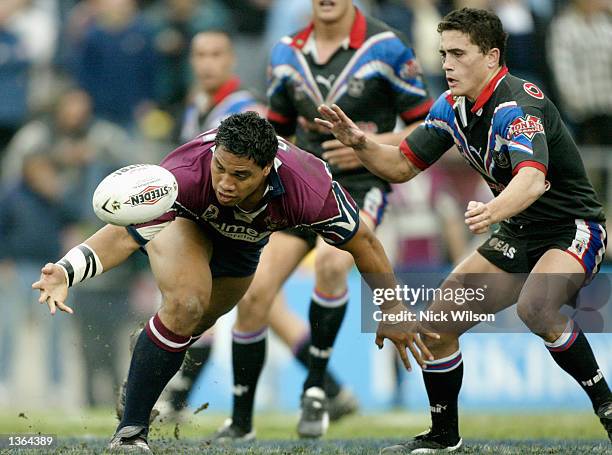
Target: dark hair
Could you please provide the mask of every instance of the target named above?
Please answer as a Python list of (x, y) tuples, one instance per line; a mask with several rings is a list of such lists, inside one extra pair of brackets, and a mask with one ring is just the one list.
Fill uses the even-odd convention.
[(481, 53), (486, 53), (494, 48), (498, 48), (500, 52), (500, 65), (505, 65), (505, 55), (506, 43), (508, 35), (504, 32), (502, 24), (498, 16), (491, 12), (483, 9), (463, 8), (462, 9), (453, 11), (446, 15), (438, 25), (437, 32), (442, 33), (443, 31), (456, 30), (462, 32), (468, 35), (472, 43), (479, 47)]
[(228, 151), (235, 155), (252, 159), (259, 167), (263, 168), (274, 160), (278, 147), (278, 140), (273, 126), (265, 119), (259, 116), (256, 112), (250, 111), (242, 113), (236, 114), (229, 117), (222, 121), (218, 129), (215, 141), (216, 146), (221, 146)]

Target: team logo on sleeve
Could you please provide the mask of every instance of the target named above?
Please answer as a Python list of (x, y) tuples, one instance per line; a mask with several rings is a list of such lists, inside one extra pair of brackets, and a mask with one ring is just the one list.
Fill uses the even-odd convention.
[(528, 114), (525, 116), (516, 118), (511, 124), (509, 128), (509, 138), (516, 138), (522, 135), (531, 141), (532, 141), (535, 135), (539, 133), (544, 133), (544, 127), (540, 118)]
[(528, 93), (531, 96), (535, 98), (540, 100), (544, 98), (544, 95), (542, 91), (535, 84), (528, 82), (527, 82), (523, 84), (523, 88), (527, 94)]
[(421, 67), (420, 66), (416, 59), (411, 59), (403, 64), (399, 74), (402, 79), (414, 79), (422, 73)]

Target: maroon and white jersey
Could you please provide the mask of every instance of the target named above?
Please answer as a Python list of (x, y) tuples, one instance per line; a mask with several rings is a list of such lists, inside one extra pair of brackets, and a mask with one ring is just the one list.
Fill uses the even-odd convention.
[(220, 205), (212, 186), (211, 163), (215, 147), (216, 129), (204, 133), (170, 153), (159, 165), (174, 173), (179, 187), (176, 208), (154, 221), (133, 227), (144, 244), (177, 216), (193, 219), (208, 231), (234, 241), (264, 246), (272, 232), (288, 228), (301, 226), (310, 228), (332, 245), (340, 245), (351, 239), (359, 228), (359, 214), (357, 206), (351, 197), (332, 177), (325, 163), (321, 160), (280, 138), (278, 150), (273, 167), (268, 178), (268, 186), (261, 204), (254, 211), (246, 212), (238, 208)]

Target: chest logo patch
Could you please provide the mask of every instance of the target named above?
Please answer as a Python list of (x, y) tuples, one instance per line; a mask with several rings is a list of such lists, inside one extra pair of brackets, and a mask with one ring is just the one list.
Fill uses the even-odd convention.
[(201, 218), (202, 218), (207, 221), (212, 220), (217, 218), (219, 214), (219, 208), (214, 205), (210, 204), (206, 210), (202, 213)]
[(348, 82), (347, 90), (349, 95), (356, 98), (361, 96), (364, 90), (365, 86), (365, 80), (354, 77), (351, 77)]
[(544, 126), (543, 126), (540, 118), (527, 114), (526, 116), (517, 118), (510, 124), (509, 133), (510, 138), (516, 138), (522, 135), (531, 141), (537, 133), (544, 133)]

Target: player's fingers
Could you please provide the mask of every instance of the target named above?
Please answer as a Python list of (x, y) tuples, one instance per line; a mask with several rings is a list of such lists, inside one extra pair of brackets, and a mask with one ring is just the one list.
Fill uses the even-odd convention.
[(431, 361), (433, 361), (434, 357), (426, 345), (423, 341), (420, 336), (416, 336), (415, 343), (420, 351), (422, 356), (426, 358)]
[(333, 152), (339, 151), (346, 148), (346, 147), (343, 143), (336, 139), (331, 140), (325, 141), (321, 144), (323, 149), (329, 151), (335, 151)]
[(46, 291), (42, 290), (41, 291), (38, 300), (39, 303), (42, 304), (46, 303), (47, 299), (49, 296), (49, 295)]
[(51, 314), (54, 315), (56, 312), (56, 306), (54, 300), (50, 297), (49, 296), (46, 300), (47, 303)]
[(325, 105), (320, 105), (318, 109), (319, 113), (325, 117), (328, 120), (332, 122), (337, 122), (339, 119), (336, 113), (329, 106)]
[(394, 344), (399, 354), (403, 364), (407, 371), (411, 372), (412, 368), (406, 351), (406, 346), (402, 343), (395, 341), (394, 340)]
[(317, 117), (317, 118), (314, 119), (315, 123), (322, 127), (326, 128), (331, 130), (333, 128), (333, 124), (330, 122)]
[(468, 205), (467, 206), (467, 210), (471, 210), (478, 206), (479, 202), (475, 201), (469, 201)]
[(64, 304), (63, 302), (57, 301), (56, 304), (57, 306), (60, 310), (70, 314), (73, 314), (73, 309)]
[(426, 369), (427, 366), (424, 359), (419, 351), (415, 346), (413, 343), (408, 343), (407, 346), (415, 360), (421, 367), (422, 369)]
[(426, 336), (436, 340), (440, 339), (440, 335), (438, 333), (428, 332), (424, 332), (419, 334), (422, 336)]
[(334, 113), (335, 113), (339, 120), (345, 123), (351, 124), (352, 122), (350, 119), (337, 104), (333, 104), (331, 107)]

